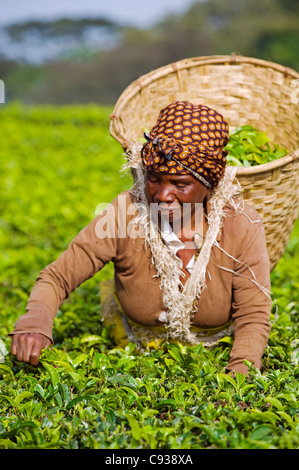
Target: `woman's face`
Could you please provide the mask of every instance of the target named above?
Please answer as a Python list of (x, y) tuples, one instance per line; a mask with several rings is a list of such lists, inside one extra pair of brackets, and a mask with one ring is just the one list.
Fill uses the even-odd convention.
[(194, 177), (191, 175), (178, 175), (147, 171), (146, 176), (146, 196), (149, 203), (154, 203), (158, 204), (160, 214), (167, 213), (170, 221), (180, 212), (182, 218), (183, 211), (189, 207), (191, 213), (194, 211), (196, 203), (203, 203), (208, 191), (208, 189)]

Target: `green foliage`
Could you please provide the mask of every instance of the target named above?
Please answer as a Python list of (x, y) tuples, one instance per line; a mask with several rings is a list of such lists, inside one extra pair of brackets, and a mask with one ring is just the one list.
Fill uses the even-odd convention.
[(2, 321), (0, 328), (0, 449), (85, 449), (200, 449), (204, 448), (257, 449), (298, 449), (298, 304), (298, 269), (294, 261), (299, 253), (299, 227), (297, 223), (286, 251), (272, 275), (273, 294), (272, 329), (268, 346), (264, 356), (264, 368), (261, 373), (252, 368), (249, 377), (238, 374), (234, 378), (224, 373), (233, 339), (226, 337), (210, 350), (202, 346), (187, 347), (180, 344), (166, 343), (158, 350), (147, 350), (140, 355), (131, 342), (125, 349), (114, 348), (108, 328), (104, 328), (100, 320), (98, 281), (112, 276), (110, 266), (80, 286), (60, 308), (54, 324), (55, 346), (43, 352), (37, 368), (19, 362), (9, 353), (10, 341), (7, 335), (20, 315), (24, 313), (29, 293), (40, 270), (57, 257), (79, 230), (90, 221), (98, 204), (110, 200), (119, 192), (131, 185), (130, 179), (119, 175), (123, 160), (120, 146), (108, 136), (109, 109), (95, 107), (29, 108), (15, 104), (2, 108), (0, 113), (2, 134), (0, 152), (2, 175), (0, 199), (1, 209), (0, 305)]
[(229, 165), (249, 167), (267, 163), (287, 155), (288, 151), (285, 149), (281, 148), (276, 144), (270, 140), (266, 133), (260, 131), (252, 126), (247, 125), (238, 127), (230, 133), (230, 138), (226, 149), (229, 153), (227, 160)]

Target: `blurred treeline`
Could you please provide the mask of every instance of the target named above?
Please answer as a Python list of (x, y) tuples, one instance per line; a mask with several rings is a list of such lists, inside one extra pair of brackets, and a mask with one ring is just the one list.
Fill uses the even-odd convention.
[[(234, 53), (273, 61), (292, 68), (299, 70), (299, 0), (208, 0), (194, 3), (185, 14), (168, 16), (149, 29), (143, 30), (133, 27), (120, 25), (101, 19), (63, 20), (51, 22), (35, 22), (11, 25), (7, 31), (15, 42), (19, 42), (19, 48), (33, 31), (39, 35), (39, 48), (46, 48), (51, 38), (62, 45), (69, 41), (70, 50), (40, 63), (34, 63), (29, 60), (14, 60), (0, 57), (0, 78), (4, 80), (6, 89), (6, 102), (17, 99), (27, 103), (53, 103), (58, 104), (95, 102), (101, 104), (114, 104), (124, 88), (141, 75), (159, 67), (184, 58), (206, 55)], [(83, 42), (84, 31), (91, 27), (105, 27), (105, 34), (113, 38), (109, 46), (92, 47)]]

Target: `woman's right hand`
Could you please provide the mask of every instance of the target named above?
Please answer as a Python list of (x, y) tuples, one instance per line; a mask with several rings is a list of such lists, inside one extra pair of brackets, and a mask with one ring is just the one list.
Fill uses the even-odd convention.
[(11, 349), (11, 353), (16, 356), (17, 360), (20, 361), (26, 362), (36, 367), (39, 363), (39, 357), (42, 350), (47, 348), (51, 344), (51, 340), (47, 337), (42, 334), (36, 333), (24, 333), (20, 334), (14, 334), (12, 338)]

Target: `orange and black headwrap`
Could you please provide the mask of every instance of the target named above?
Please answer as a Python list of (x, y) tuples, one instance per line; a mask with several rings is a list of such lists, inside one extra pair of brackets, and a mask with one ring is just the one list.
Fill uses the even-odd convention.
[(225, 169), (227, 152), (224, 148), (228, 144), (229, 134), (228, 124), (222, 115), (216, 111), (204, 105), (196, 105), (183, 101), (174, 101), (160, 112), (157, 122), (148, 134), (144, 134), (147, 141), (142, 147), (141, 156), (144, 164), (148, 170), (170, 174), (186, 174), (190, 173), (207, 187), (212, 188), (216, 186)]

